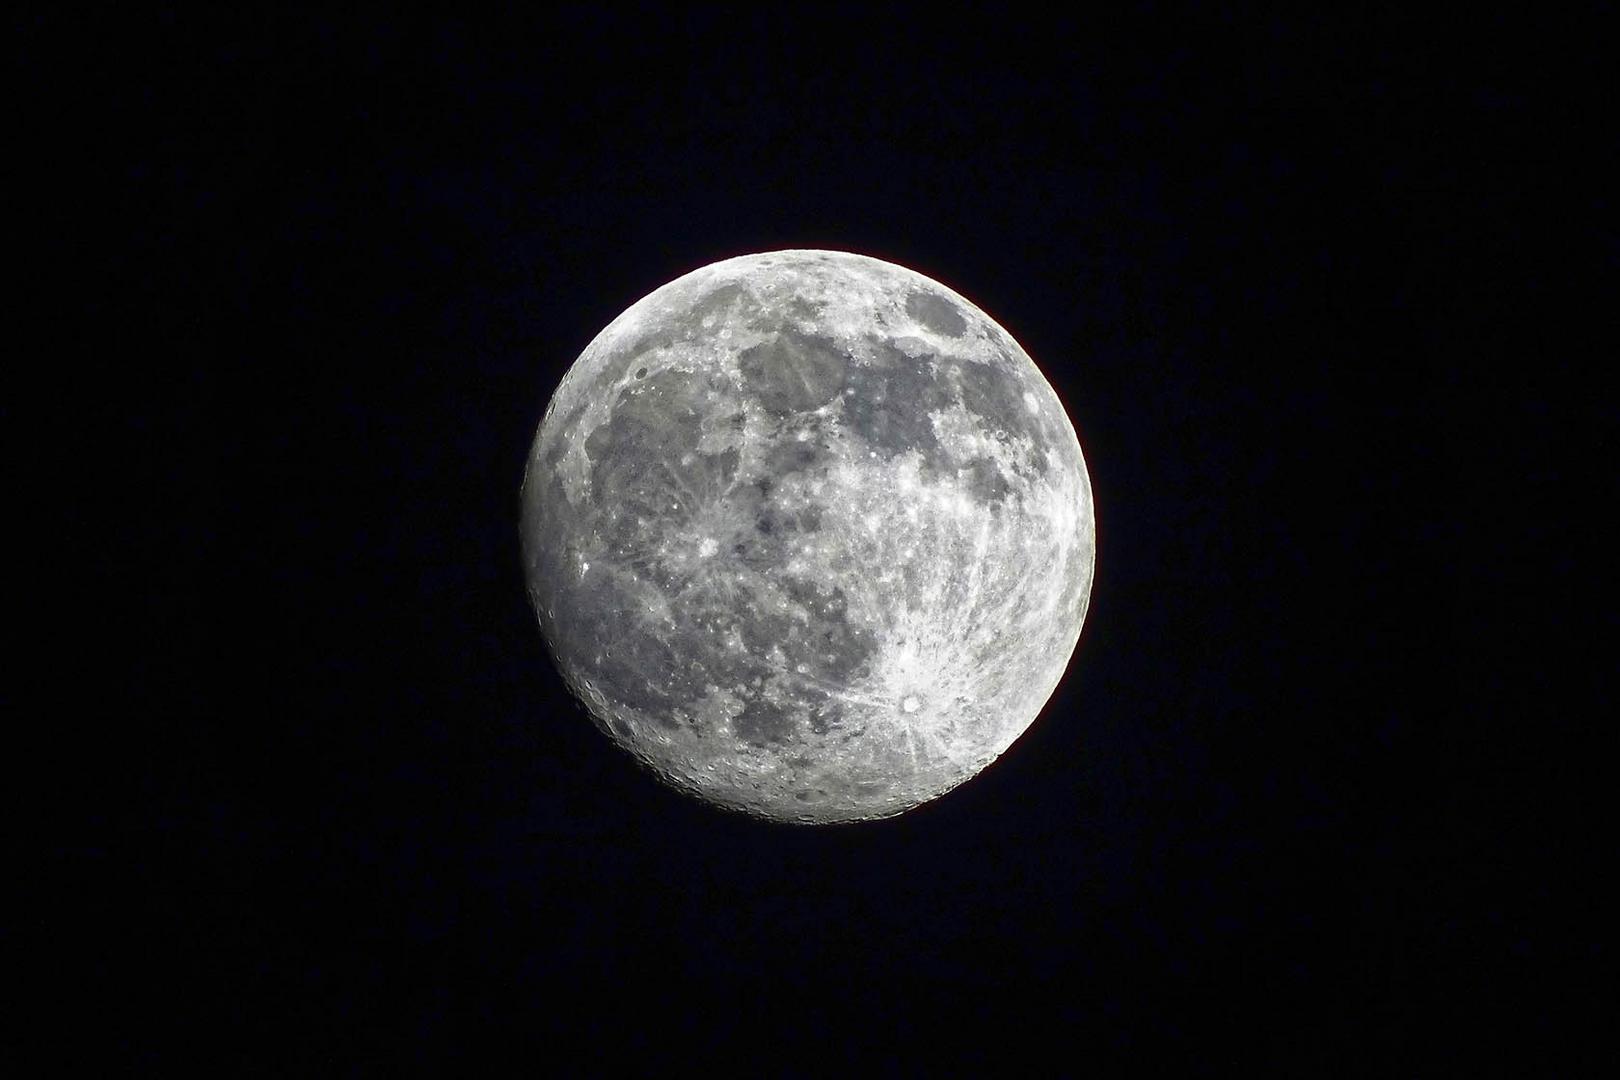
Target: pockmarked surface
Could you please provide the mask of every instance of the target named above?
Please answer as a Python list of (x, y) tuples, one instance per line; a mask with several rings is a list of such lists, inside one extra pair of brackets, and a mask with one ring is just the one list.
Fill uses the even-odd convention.
[(1000, 756), (1033, 721), (1062, 678), (1087, 610), (1095, 556), (1092, 492), (1076, 434), (1056, 393), (1014, 339), (968, 301), (931, 279), (895, 265), (848, 253), (795, 249), (734, 258), (691, 272), (637, 302), (589, 344), (557, 389), (534, 441), (522, 489), (522, 533), (528, 592), (562, 675), (603, 731), (670, 783), (713, 804), (782, 822), (831, 823), (893, 816), (954, 788)]

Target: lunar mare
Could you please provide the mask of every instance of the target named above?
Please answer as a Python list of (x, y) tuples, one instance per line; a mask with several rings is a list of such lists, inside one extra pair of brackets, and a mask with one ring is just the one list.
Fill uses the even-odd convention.
[(983, 770), (1031, 724), (1063, 676), (1087, 610), (1095, 553), (1091, 489), (1078, 440), (1058, 396), (1014, 339), (969, 301), (921, 274), (868, 256), (796, 249), (732, 258), (689, 273), (638, 301), (591, 342), (558, 386), (535, 438), (522, 487), (522, 540), (529, 595), (558, 668), (599, 727), (668, 782), (715, 805), (783, 822), (831, 823), (893, 816), (942, 794)]

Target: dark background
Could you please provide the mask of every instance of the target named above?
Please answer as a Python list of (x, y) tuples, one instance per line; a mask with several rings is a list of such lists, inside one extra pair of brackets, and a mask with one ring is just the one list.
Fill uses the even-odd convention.
[[(1599, 903), (1581, 886), (1589, 809), (1549, 685), (1601, 691), (1610, 678), (1593, 645), (1549, 648), (1554, 609), (1583, 590), (1562, 508), (1581, 486), (1554, 465), (1545, 433), (1581, 429), (1547, 390), (1570, 361), (1523, 312), (1559, 298), (1537, 250), (1548, 237), (1586, 245), (1607, 198), (1577, 172), (1550, 171), (1541, 84), (1595, 63), (1492, 15), (1452, 24), (1162, 13), (1037, 21), (934, 7), (734, 15), (561, 13), (499, 23), (165, 16), (81, 25), (63, 99), (95, 160), (79, 318), (118, 341), (94, 362), (77, 416), (118, 443), (88, 497), (90, 584), (112, 650), (89, 838), (58, 853), (86, 880), (63, 941), (88, 945), (62, 1001), (85, 1031), (63, 1054), (105, 1049), (147, 1065), (193, 1056), (232, 1072), (461, 1070), (486, 1061), (537, 1069), (729, 1072), (999, 1070), (1036, 1051), (1076, 1071), (1100, 1060), (1356, 1073), (1367, 1063), (1512, 1061), (1511, 1050), (1588, 1064), (1611, 1053), (1581, 1042), (1592, 970), (1612, 952), (1582, 930)], [(551, 671), (520, 580), (516, 498), (528, 444), (555, 383), (599, 328), (657, 285), (717, 258), (788, 246), (852, 249), (922, 270), (970, 297), (1025, 345), (1067, 404), (1092, 471), (1100, 533), (1092, 611), (1067, 678), (1030, 732), (978, 780), (897, 820), (829, 830), (771, 826), (713, 811), (662, 788), (597, 733)]]

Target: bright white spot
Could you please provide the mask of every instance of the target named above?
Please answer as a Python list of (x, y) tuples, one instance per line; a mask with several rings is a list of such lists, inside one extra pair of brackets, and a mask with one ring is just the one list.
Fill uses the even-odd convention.
[(903, 711), (910, 713), (915, 712), (920, 706), (920, 700), (914, 695), (908, 695), (902, 700), (901, 705)]
[(707, 557), (714, 555), (718, 549), (718, 543), (713, 537), (705, 537), (700, 544), (700, 556)]
[(1023, 395), (1024, 402), (1028, 411), (1034, 413), (1038, 411), (1038, 401), (1034, 394), (1026, 391)]

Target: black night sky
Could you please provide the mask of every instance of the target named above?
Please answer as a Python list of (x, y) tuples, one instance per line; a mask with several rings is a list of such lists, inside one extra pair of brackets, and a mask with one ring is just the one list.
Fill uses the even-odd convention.
[[(1590, 1060), (1553, 1029), (1594, 1006), (1562, 967), (1605, 954), (1575, 929), (1597, 901), (1572, 899), (1579, 851), (1540, 815), (1580, 807), (1549, 739), (1498, 743), (1483, 732), (1555, 725), (1539, 689), (1512, 676), (1579, 581), (1552, 510), (1571, 494), (1541, 443), (1501, 421), (1559, 361), (1507, 364), (1534, 342), (1510, 312), (1538, 301), (1525, 250), (1590, 211), (1585, 189), (1551, 190), (1527, 86), (1568, 60), (1485, 18), (1486, 49), (1420, 22), (1154, 13), (1030, 20), (993, 10), (806, 8), (774, 15), (546, 13), (500, 22), (152, 16), (82, 31), (74, 92), (107, 194), (84, 320), (118, 330), (116, 395), (86, 414), (119, 439), (116, 551), (98, 550), (106, 634), (129, 643), (108, 711), (110, 784), (91, 839), (63, 855), (86, 878), (70, 940), (104, 942), (63, 1004), (84, 1016), (84, 1044), (151, 1067), (194, 1058), (238, 1076), (530, 1070), (544, 1074), (985, 1075), (1036, 1054), (1053, 1076), (1107, 1063), (1320, 1074), (1547, 1048)], [(777, 247), (845, 248), (914, 267), (968, 296), (1020, 340), (1065, 400), (1090, 465), (1100, 528), (1091, 615), (1065, 681), (1033, 728), (988, 772), (943, 799), (885, 823), (817, 830), (766, 825), (708, 809), (660, 786), (597, 732), (551, 670), (520, 577), (516, 497), (529, 442), (557, 379), (601, 327), (652, 288), (712, 260)], [(1567, 651), (1548, 681), (1609, 679)], [(1546, 525), (1493, 535), (1499, 516)]]

